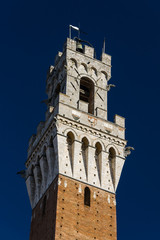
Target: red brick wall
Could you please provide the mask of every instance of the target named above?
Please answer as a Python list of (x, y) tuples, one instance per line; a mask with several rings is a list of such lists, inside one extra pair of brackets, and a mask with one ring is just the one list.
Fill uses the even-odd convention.
[[(36, 207), (33, 209), (32, 214), (31, 226), (30, 235), (30, 240), (51, 240), (55, 239), (55, 225), (56, 217), (57, 197), (57, 192), (58, 188), (57, 179), (59, 178), (56, 178), (52, 183), (48, 189), (45, 194), (38, 203)], [(46, 195), (46, 205), (44, 199)]]
[[(43, 202), (44, 197), (41, 199), (33, 211), (32, 218), (30, 240), (57, 240), (61, 239), (66, 240), (89, 240), (93, 239), (104, 240), (117, 240), (116, 217), (115, 195), (96, 188), (61, 175), (59, 175), (59, 186), (56, 178), (47, 191), (45, 196), (48, 196), (46, 203), (45, 213), (43, 215)], [(87, 185), (90, 189), (91, 193), (91, 198), (90, 207), (85, 205), (84, 204), (84, 190)], [(78, 191), (81, 185), (81, 193)]]

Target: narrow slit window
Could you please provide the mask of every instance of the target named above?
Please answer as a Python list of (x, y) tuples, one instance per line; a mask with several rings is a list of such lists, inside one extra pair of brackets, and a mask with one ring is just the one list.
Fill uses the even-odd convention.
[(111, 174), (114, 187), (115, 187), (115, 169), (116, 165), (115, 167), (116, 163), (116, 153), (113, 147), (112, 146), (109, 150), (109, 161)]
[(97, 171), (99, 178), (100, 183), (101, 181), (101, 166), (102, 152), (102, 147), (100, 143), (98, 141), (95, 146), (96, 150), (95, 148), (95, 157), (96, 163)]
[(75, 141), (73, 133), (71, 132), (70, 131), (67, 135), (67, 143), (68, 155), (70, 160), (72, 172), (73, 174), (73, 168), (74, 154), (74, 139)]
[(86, 175), (87, 178), (88, 176), (88, 147), (89, 143), (86, 137), (85, 136), (82, 140), (82, 157), (85, 169)]
[(87, 186), (84, 191), (84, 205), (91, 207), (90, 206), (90, 190)]

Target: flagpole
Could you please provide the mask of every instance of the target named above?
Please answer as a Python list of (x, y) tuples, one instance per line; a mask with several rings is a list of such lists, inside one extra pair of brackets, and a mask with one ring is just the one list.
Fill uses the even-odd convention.
[(103, 49), (103, 51), (101, 52), (105, 53), (105, 39), (104, 37)]
[(71, 40), (71, 28), (72, 28), (77, 31), (80, 32), (80, 29), (78, 27), (71, 25), (69, 25), (69, 37)]
[(71, 25), (69, 25), (69, 37), (71, 40)]

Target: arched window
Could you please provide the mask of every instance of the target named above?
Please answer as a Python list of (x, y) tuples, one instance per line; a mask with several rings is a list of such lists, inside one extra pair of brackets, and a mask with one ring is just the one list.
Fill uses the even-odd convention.
[(70, 63), (71, 67), (77, 67), (77, 61), (75, 59), (71, 58), (70, 61), (71, 59)]
[(53, 143), (53, 136), (51, 136), (49, 143), (49, 147), (50, 147), (54, 148)]
[(109, 150), (109, 162), (112, 179), (114, 187), (115, 185), (115, 169), (116, 157), (116, 153), (113, 147), (112, 146)]
[(86, 137), (85, 136), (82, 140), (82, 156), (84, 164), (86, 175), (87, 178), (88, 166), (88, 147), (89, 143)]
[(46, 146), (44, 146), (43, 151), (43, 157), (47, 158), (46, 157)]
[(52, 102), (51, 102), (53, 105), (54, 107), (57, 97), (58, 97), (60, 92), (61, 92), (61, 87), (60, 83), (58, 83), (54, 91), (53, 98)]
[(67, 145), (69, 157), (71, 165), (72, 171), (73, 173), (73, 162), (74, 156), (73, 158), (74, 154), (74, 136), (72, 132), (69, 132), (67, 135)]
[(85, 187), (84, 192), (84, 205), (89, 206), (90, 206), (90, 189), (87, 187)]
[(102, 72), (102, 77), (101, 75), (102, 79), (107, 80), (108, 78), (108, 76), (106, 72), (102, 71), (101, 74)]
[(95, 157), (97, 169), (98, 174), (100, 182), (101, 182), (101, 163), (102, 151), (102, 147), (100, 143), (98, 141), (95, 146), (96, 150), (95, 148)]
[(82, 77), (80, 81), (80, 100), (81, 100), (88, 103), (88, 113), (94, 114), (94, 84), (90, 79), (83, 77)]
[(97, 76), (97, 71), (93, 66), (91, 69), (91, 73), (93, 77)]

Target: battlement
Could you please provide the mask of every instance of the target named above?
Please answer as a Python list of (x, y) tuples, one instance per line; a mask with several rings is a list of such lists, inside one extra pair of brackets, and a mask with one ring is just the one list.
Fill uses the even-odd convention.
[(64, 45), (63, 48), (63, 52), (58, 52), (58, 53), (55, 58), (54, 65), (55, 67), (53, 67), (52, 65), (49, 69), (47, 75), (47, 80), (54, 72), (55, 68), (56, 66), (58, 68), (60, 64), (60, 62), (63, 62), (66, 55), (66, 52), (67, 50), (72, 51), (76, 53), (81, 55), (82, 56), (92, 59), (97, 62), (105, 64), (107, 66), (111, 67), (111, 55), (104, 53), (103, 52), (99, 60), (95, 56), (95, 49), (92, 47), (87, 45), (83, 45), (83, 49), (82, 52), (79, 52), (77, 49), (77, 41), (69, 38), (67, 38), (67, 40)]
[[(100, 60), (96, 59), (94, 55), (95, 55), (94, 52), (95, 54), (95, 50), (94, 48), (87, 45), (84, 45), (83, 50), (83, 52), (79, 52), (79, 54), (82, 54), (87, 57), (91, 58), (95, 60), (100, 61), (105, 64), (109, 66), (111, 66), (111, 56), (105, 53), (102, 53), (101, 59)], [(78, 52), (77, 49), (77, 41), (73, 40), (74, 39), (67, 38), (67, 40), (65, 44), (64, 45), (63, 51), (65, 51), (65, 49), (68, 49), (73, 51)]]

